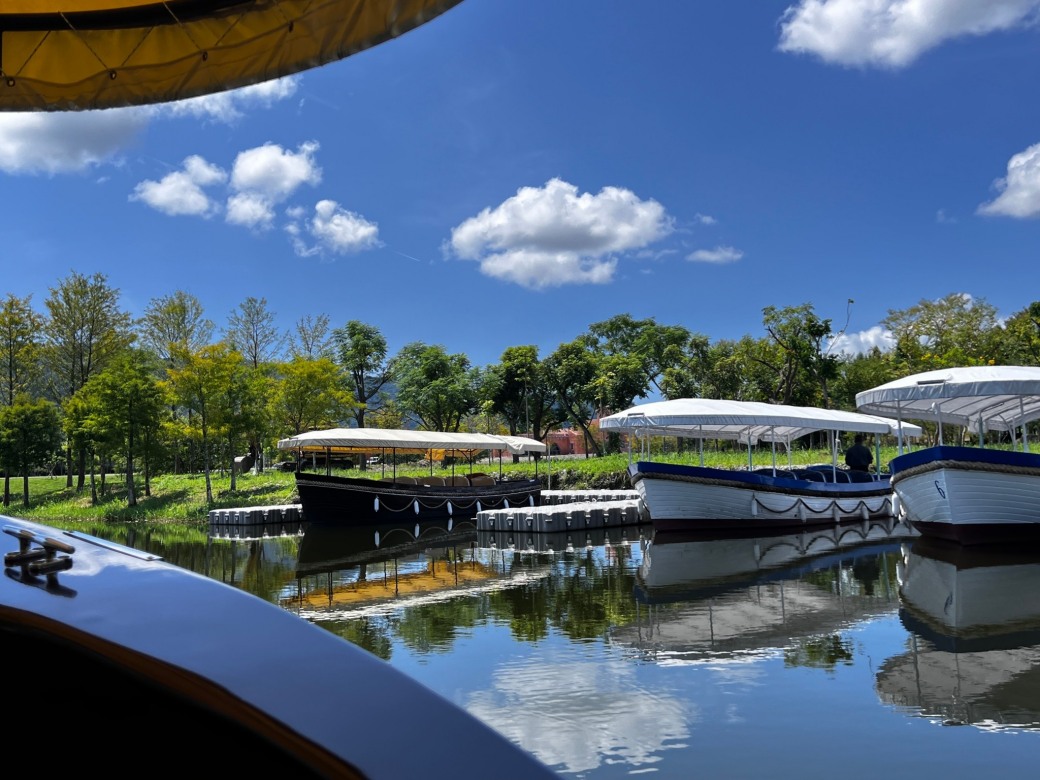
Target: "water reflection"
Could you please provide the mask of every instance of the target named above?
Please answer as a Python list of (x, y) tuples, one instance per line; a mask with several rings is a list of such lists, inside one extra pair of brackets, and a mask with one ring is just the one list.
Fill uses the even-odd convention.
[(350, 527), (314, 526), (306, 528), (299, 548), (295, 594), (282, 600), (282, 605), (313, 621), (344, 620), (519, 587), (547, 578), (563, 566), (578, 565), (594, 550), (607, 551), (608, 562), (616, 547), (627, 545), (629, 533), (638, 537), (638, 530), (629, 528), (570, 533), (519, 535), (503, 532), (477, 531), (472, 522), (452, 525), (425, 523), (405, 526), (397, 525)]
[(915, 534), (910, 526), (890, 519), (782, 535), (763, 537), (689, 540), (658, 535), (647, 546), (639, 572), (637, 599), (645, 608), (638, 623), (616, 630), (615, 637), (655, 662), (671, 665), (729, 661), (743, 663), (758, 657), (771, 657), (781, 653), (791, 665), (831, 667), (849, 659), (851, 652), (839, 632), (856, 622), (892, 611), (897, 598), (894, 573), (895, 556), (902, 541)]
[(1040, 728), (1040, 551), (993, 547), (973, 548), (920, 539), (906, 548), (898, 569), (901, 600), (900, 620), (911, 633), (908, 652), (886, 660), (878, 672), (877, 689), (883, 701), (948, 725), (971, 724), (985, 729)]
[(462, 706), (557, 770), (589, 780), (652, 771), (660, 777), (832, 774), (835, 765), (854, 780), (875, 775), (878, 744), (905, 776), (974, 777), (980, 764), (1026, 773), (1036, 760), (1028, 740), (995, 738), (976, 729), (935, 730), (929, 720), (1034, 728), (1040, 716), (1037, 664), (1040, 660), (1040, 621), (1034, 620), (1039, 560), (1002, 551), (995, 561), (964, 563), (968, 548), (940, 555), (899, 522), (873, 521), (786, 535), (718, 538), (658, 534), (643, 526), (557, 534), (496, 533), (434, 525), (339, 529), (327, 527), (239, 527), (203, 530), (164, 525), (89, 529), (266, 598), (371, 651)]

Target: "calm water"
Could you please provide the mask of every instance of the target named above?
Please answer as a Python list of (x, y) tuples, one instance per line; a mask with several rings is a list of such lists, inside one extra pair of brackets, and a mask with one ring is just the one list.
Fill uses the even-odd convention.
[[(228, 539), (220, 529), (198, 532), (164, 526), (115, 528), (103, 534), (262, 597), (372, 652), (471, 712), (566, 776), (599, 779), (651, 773), (657, 777), (973, 778), (998, 770), (1009, 776), (1033, 776), (1040, 751), (1040, 556), (970, 554), (959, 548), (930, 548), (901, 525), (872, 523), (800, 535), (721, 540), (652, 539), (649, 527), (635, 527), (589, 537), (523, 537), (430, 528), (386, 529), (344, 532), (313, 528), (260, 539)], [(464, 760), (464, 746), (454, 746), (452, 760)]]

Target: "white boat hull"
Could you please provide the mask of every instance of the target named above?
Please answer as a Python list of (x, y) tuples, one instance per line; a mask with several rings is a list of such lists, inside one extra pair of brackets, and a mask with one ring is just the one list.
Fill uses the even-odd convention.
[(673, 530), (715, 528), (782, 528), (850, 522), (893, 517), (893, 495), (885, 482), (849, 484), (817, 484), (795, 479), (759, 478), (748, 473), (698, 467), (653, 468), (664, 464), (637, 463), (630, 466), (630, 475), (655, 527), (661, 530)]
[(966, 543), (999, 543), (1040, 537), (1040, 455), (959, 447), (934, 447), (892, 460), (893, 487), (906, 518), (924, 535)]

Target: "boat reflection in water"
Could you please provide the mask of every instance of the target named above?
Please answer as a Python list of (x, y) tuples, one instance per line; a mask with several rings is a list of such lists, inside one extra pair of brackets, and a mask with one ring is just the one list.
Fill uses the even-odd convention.
[(844, 653), (838, 632), (857, 622), (892, 611), (897, 595), (894, 583), (894, 563), (902, 542), (916, 535), (909, 525), (890, 518), (793, 534), (739, 538), (697, 538), (657, 534), (646, 547), (638, 575), (637, 600), (649, 608), (637, 623), (616, 630), (615, 639), (640, 651), (647, 658), (665, 664), (744, 662), (756, 657), (791, 653), (835, 661)]
[(349, 527), (315, 524), (306, 526), (299, 544), (295, 593), (281, 600), (282, 606), (318, 623), (383, 613), (402, 607), (402, 600), (411, 606), (520, 585), (549, 577), (553, 572), (547, 561), (518, 564), (517, 554), (567, 552), (639, 539), (639, 527), (603, 529), (575, 532), (528, 534), (500, 531), (478, 531), (471, 521), (424, 522), (411, 525), (390, 524)]
[(947, 725), (973, 725), (985, 729), (1040, 728), (1040, 551), (1001, 546), (967, 547), (922, 537), (906, 548), (897, 569), (902, 605), (899, 618), (911, 634), (909, 651), (883, 663), (877, 677), (877, 690), (883, 701)]

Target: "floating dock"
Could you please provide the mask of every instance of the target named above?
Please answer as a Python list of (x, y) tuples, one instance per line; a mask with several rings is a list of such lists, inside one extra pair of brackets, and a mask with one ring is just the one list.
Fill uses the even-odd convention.
[[(520, 531), (543, 533), (608, 528), (649, 522), (649, 516), (636, 492), (628, 490), (544, 490), (541, 495), (541, 505), (536, 507), (515, 507), (477, 512), (475, 520), (478, 531)], [(209, 511), (209, 523), (212, 534), (231, 538), (239, 536), (237, 529), (245, 527), (266, 529), (264, 535), (285, 535), (284, 529), (295, 529), (307, 520), (299, 504), (277, 506), (221, 509)]]

